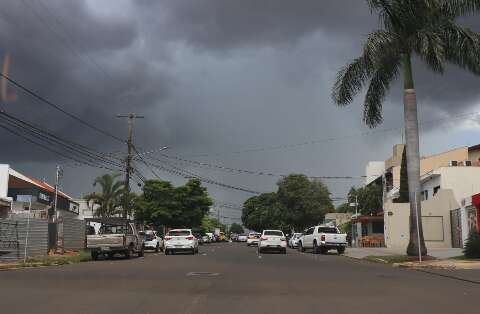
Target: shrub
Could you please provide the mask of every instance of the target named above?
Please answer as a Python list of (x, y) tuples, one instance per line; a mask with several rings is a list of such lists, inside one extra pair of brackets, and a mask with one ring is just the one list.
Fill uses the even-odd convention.
[(480, 258), (480, 235), (478, 232), (472, 231), (474, 232), (471, 232), (465, 245), (463, 252), (466, 258), (470, 258), (471, 259), (476, 258)]

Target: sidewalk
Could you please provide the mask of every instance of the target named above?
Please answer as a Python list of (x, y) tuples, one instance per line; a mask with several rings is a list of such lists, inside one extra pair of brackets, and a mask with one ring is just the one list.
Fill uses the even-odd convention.
[[(386, 248), (347, 248), (344, 255), (351, 258), (362, 259), (368, 256), (392, 256), (405, 255), (405, 251)], [(434, 248), (428, 250), (428, 255), (434, 257), (438, 259), (446, 259), (458, 256), (463, 255), (461, 248), (441, 248), (433, 249)]]

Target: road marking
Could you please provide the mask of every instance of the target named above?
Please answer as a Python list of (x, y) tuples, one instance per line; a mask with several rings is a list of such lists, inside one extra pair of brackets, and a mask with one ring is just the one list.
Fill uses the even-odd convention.
[(189, 276), (217, 276), (220, 274), (217, 272), (190, 272), (185, 275)]

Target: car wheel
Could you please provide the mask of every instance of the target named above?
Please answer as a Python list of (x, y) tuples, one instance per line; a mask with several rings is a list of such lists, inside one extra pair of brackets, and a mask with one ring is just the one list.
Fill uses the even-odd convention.
[(344, 254), (345, 250), (345, 248), (343, 247), (339, 248), (341, 247), (337, 248), (337, 252), (339, 255)]
[(133, 250), (131, 246), (125, 251), (125, 257), (128, 259), (130, 259), (132, 255)]
[(160, 252), (159, 251), (159, 244), (157, 243), (155, 250), (156, 253)]
[(91, 255), (92, 260), (96, 261), (97, 259), (98, 261), (98, 253), (93, 251), (92, 250)]
[(298, 251), (301, 252), (305, 252), (305, 248), (303, 246), (302, 242), (299, 242), (298, 245)]
[(160, 251), (163, 252), (164, 252), (165, 249), (163, 245), (160, 247)]
[(313, 254), (318, 254), (319, 250), (318, 251), (318, 246), (316, 241), (314, 241), (313, 246)]

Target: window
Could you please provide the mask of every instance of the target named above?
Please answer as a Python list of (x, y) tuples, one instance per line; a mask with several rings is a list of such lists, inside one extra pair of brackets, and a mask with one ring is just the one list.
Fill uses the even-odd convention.
[(270, 230), (268, 231), (264, 231), (264, 235), (269, 236), (283, 236), (283, 232), (281, 231)]
[(318, 229), (318, 233), (327, 233), (334, 234), (338, 233), (336, 228), (328, 227), (319, 227)]
[(440, 188), (440, 186), (435, 186), (437, 187), (434, 187), (433, 191), (433, 195), (435, 195), (438, 191)]
[(375, 221), (377, 222), (372, 222), (372, 233), (379, 234), (383, 234), (384, 232), (384, 222), (382, 221)]
[(175, 231), (171, 231), (167, 234), (170, 236), (187, 236), (191, 235), (191, 232), (188, 230), (173, 230)]
[(425, 190), (421, 192), (421, 200), (428, 200), (428, 190)]
[(313, 232), (314, 228), (310, 228), (304, 233), (307, 235), (313, 234)]

